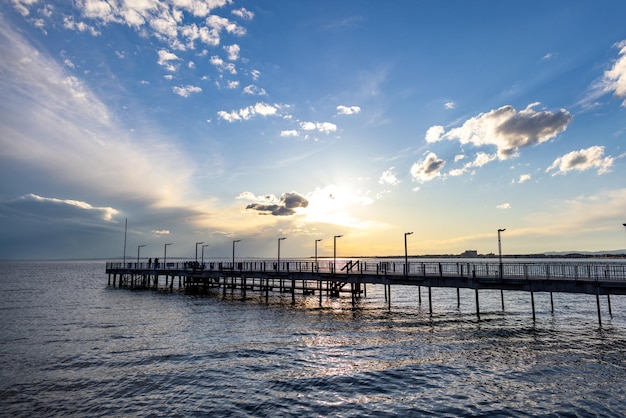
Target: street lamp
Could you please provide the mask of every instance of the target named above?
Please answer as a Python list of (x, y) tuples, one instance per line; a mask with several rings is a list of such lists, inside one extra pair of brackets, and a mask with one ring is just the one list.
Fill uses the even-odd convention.
[(337, 238), (339, 238), (343, 236), (344, 235), (338, 235), (334, 236), (334, 250), (333, 255), (334, 253), (333, 260), (333, 274), (335, 273), (336, 267), (336, 242)]
[(147, 246), (145, 245), (138, 245), (137, 258), (137, 269), (139, 266), (140, 252), (140, 248), (143, 247)]
[(323, 239), (316, 239), (315, 242), (315, 268), (317, 273), (319, 271), (318, 262), (318, 258), (317, 243)]
[(163, 267), (166, 268), (167, 268), (166, 262), (167, 246), (172, 245), (172, 243), (168, 243), (164, 244), (164, 258)]
[(499, 229), (497, 230), (498, 234), (498, 240), (499, 260), (499, 272), (500, 278), (502, 281), (503, 275), (503, 267), (502, 260), (501, 241), (501, 232), (503, 232), (507, 229)]
[(204, 267), (204, 248), (209, 246), (209, 244), (204, 244), (203, 246), (202, 244), (201, 257), (201, 263), (203, 269)]
[(205, 243), (203, 242), (196, 242), (195, 247), (195, 261), (197, 265), (197, 249), (198, 245)]
[(407, 241), (407, 236), (413, 234), (413, 232), (407, 232), (405, 233), (404, 234), (404, 239), (405, 259), (405, 276), (408, 275), (409, 269), (408, 264), (408, 260)]
[(277, 272), (281, 271), (280, 270), (280, 243), (281, 241), (286, 239), (286, 237), (281, 237), (283, 238), (278, 238), (278, 251), (277, 268)]
[(235, 268), (235, 243), (242, 241), (240, 240), (233, 240), (232, 260), (233, 270), (234, 272)]

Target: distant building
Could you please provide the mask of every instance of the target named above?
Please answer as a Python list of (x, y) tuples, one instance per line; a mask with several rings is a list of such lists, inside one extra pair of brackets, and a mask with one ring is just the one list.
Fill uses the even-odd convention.
[(461, 254), (460, 253), (460, 257), (467, 258), (469, 258), (478, 257), (478, 253), (477, 250), (467, 250)]

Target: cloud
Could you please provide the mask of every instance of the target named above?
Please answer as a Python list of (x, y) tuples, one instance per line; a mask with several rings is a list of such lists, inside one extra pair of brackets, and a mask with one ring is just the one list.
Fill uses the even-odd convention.
[(520, 184), (524, 183), (525, 182), (530, 180), (531, 179), (531, 175), (529, 174), (522, 174), (524, 175), (520, 175), (518, 182)]
[(227, 63), (221, 58), (217, 56), (212, 56), (209, 61), (212, 65), (214, 65), (217, 69), (221, 71), (225, 71), (231, 74), (232, 75), (236, 75), (237, 73), (236, 66), (232, 63)]
[(236, 44), (232, 44), (234, 45), (224, 46), (224, 50), (226, 51), (228, 55), (228, 59), (232, 61), (235, 61), (239, 59), (240, 50), (240, 46)]
[(348, 115), (357, 114), (361, 112), (361, 108), (358, 106), (348, 106), (338, 105), (337, 108), (338, 114), (343, 115)]
[[(455, 169), (451, 170), (448, 174), (452, 176), (459, 176), (467, 172), (473, 168), (479, 168), (496, 159), (498, 157), (494, 154), (489, 154), (482, 152), (478, 152), (476, 155), (474, 160), (465, 164), (461, 169)], [(460, 156), (458, 155), (455, 158), (455, 162), (459, 161), (459, 160), (464, 158), (465, 156), (461, 156), (462, 158), (456, 158)]]
[(445, 162), (437, 157), (435, 153), (429, 152), (424, 159), (413, 164), (410, 170), (412, 176), (415, 181), (422, 183), (433, 180), (441, 175), (440, 173), (441, 169), (445, 166)]
[(176, 86), (172, 88), (172, 91), (176, 94), (183, 97), (188, 97), (193, 93), (197, 93), (202, 92), (202, 88), (195, 86), (188, 85), (186, 86)]
[(247, 85), (243, 90), (244, 93), (252, 95), (257, 95), (262, 96), (267, 95), (266, 91), (262, 88), (260, 88), (254, 85)]
[(300, 122), (300, 128), (306, 131), (311, 131), (316, 130), (320, 132), (328, 134), (337, 130), (337, 126), (335, 124), (328, 122)]
[[(0, 15), (0, 72), (5, 80), (0, 85), (0, 125), (3, 131), (0, 137), (0, 165), (4, 170), (19, 173), (20, 181), (14, 188), (22, 195), (35, 190), (54, 190), (56, 194), (80, 196), (83, 201), (85, 196), (98, 195), (99, 201), (114, 198), (121, 200), (148, 201), (159, 207), (180, 204), (180, 196), (189, 191), (189, 180), (194, 164), (180, 149), (152, 135), (133, 133), (116, 125), (117, 119), (79, 77), (66, 75), (67, 68), (44, 53), (36, 50)], [(172, 160), (172, 168), (161, 166), (155, 167), (154, 161)], [(134, 162), (128, 165), (128, 157)]]
[[(214, 46), (221, 42), (221, 37), (224, 32), (237, 36), (245, 35), (246, 30), (235, 22), (223, 17), (211, 14), (214, 10), (231, 4), (231, 0), (213, 0), (209, 1), (195, 0), (179, 0), (169, 1), (163, 0), (114, 2), (98, 0), (78, 0), (72, 4), (84, 20), (78, 23), (72, 18), (66, 18), (64, 25), (69, 29), (96, 33), (94, 26), (123, 25), (132, 28), (137, 31), (143, 36), (150, 36), (167, 43), (173, 48), (180, 50), (195, 48), (195, 43), (199, 42)], [(38, 7), (36, 0), (14, 0), (14, 4), (17, 10), (24, 15), (28, 15), (32, 8)], [(233, 14), (248, 20), (252, 19), (253, 14), (244, 9), (240, 9)], [(84, 22), (89, 20), (94, 25)]]
[(6, 212), (7, 209), (16, 210), (20, 212), (22, 216), (26, 214), (47, 219), (52, 219), (56, 222), (64, 220), (68, 221), (73, 219), (88, 220), (100, 220), (108, 222), (112, 221), (114, 215), (118, 215), (119, 211), (111, 207), (96, 207), (86, 202), (75, 200), (43, 197), (35, 194), (29, 194), (16, 199), (2, 203), (2, 212)]
[(158, 58), (157, 63), (162, 66), (168, 71), (173, 72), (177, 71), (178, 66), (171, 62), (176, 61), (182, 60), (177, 55), (166, 50), (163, 49), (158, 51)]
[(282, 130), (280, 134), (281, 137), (295, 137), (299, 136), (299, 134), (297, 130)]
[(426, 133), (425, 138), (426, 142), (428, 143), (432, 143), (440, 141), (442, 136), (445, 132), (445, 128), (442, 126), (437, 125), (429, 128)]
[(554, 137), (565, 130), (573, 118), (570, 113), (563, 109), (556, 112), (533, 110), (540, 103), (532, 103), (519, 112), (509, 105), (481, 114), (468, 120), (460, 127), (451, 129), (446, 134), (443, 126), (434, 126), (428, 129), (426, 135), (427, 142), (431, 143), (444, 139), (457, 140), (462, 144), (471, 144), (477, 147), (488, 145), (495, 146), (497, 150), (497, 155), (499, 159), (503, 160), (516, 155), (520, 148), (540, 144)]
[(447, 110), (451, 110), (455, 108), (456, 106), (456, 105), (453, 101), (449, 101), (444, 104), (444, 108)]
[(510, 209), (511, 207), (510, 203), (502, 203), (504, 204), (497, 205), (496, 208), (499, 209)]
[(246, 209), (258, 211), (262, 215), (285, 216), (290, 216), (296, 214), (296, 209), (301, 208), (306, 208), (309, 203), (305, 197), (296, 192), (284, 193), (279, 200), (273, 195), (267, 195), (260, 197), (258, 197), (247, 191), (240, 194), (237, 198), (240, 199), (252, 200), (256, 202), (247, 205)]
[(217, 113), (219, 118), (228, 122), (232, 122), (246, 120), (258, 115), (261, 116), (272, 116), (276, 115), (280, 107), (279, 105), (271, 105), (260, 102), (252, 106), (228, 112), (224, 111), (218, 111)]
[[(611, 92), (616, 96), (622, 98), (626, 98), (626, 39), (614, 45), (619, 48), (620, 57), (615, 62), (611, 69), (607, 70), (604, 75), (605, 89)], [(621, 105), (626, 107), (626, 100), (624, 100)]]
[(245, 20), (252, 20), (254, 16), (254, 13), (249, 11), (245, 8), (242, 7), (241, 9), (237, 9), (232, 11), (231, 13)]
[(589, 148), (571, 152), (555, 159), (551, 166), (545, 172), (556, 170), (552, 175), (565, 174), (571, 170), (584, 171), (593, 168), (598, 168), (598, 175), (608, 173), (614, 162), (614, 158), (609, 156), (604, 157), (604, 146), (593, 146)]
[(400, 181), (396, 176), (394, 172), (395, 168), (396, 167), (391, 167), (391, 168), (383, 172), (381, 176), (378, 181), (379, 184), (383, 184), (396, 185), (400, 183)]

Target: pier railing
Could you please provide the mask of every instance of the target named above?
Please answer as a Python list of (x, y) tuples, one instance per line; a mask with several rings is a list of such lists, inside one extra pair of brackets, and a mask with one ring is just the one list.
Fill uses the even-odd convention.
[(558, 279), (583, 280), (607, 280), (626, 281), (626, 261), (606, 262), (586, 261), (506, 262), (500, 263), (496, 261), (440, 261), (412, 261), (408, 263), (393, 261), (361, 260), (339, 260), (335, 263), (331, 260), (322, 260), (317, 262), (309, 260), (281, 260), (280, 263), (270, 260), (210, 261), (202, 263), (191, 261), (179, 261), (163, 263), (131, 262), (107, 262), (106, 269), (125, 270), (129, 272), (145, 272), (149, 270), (190, 272), (215, 271), (246, 273), (260, 272), (267, 273), (309, 272), (313, 273), (343, 275), (362, 274), (407, 277), (461, 277), (511, 279), (539, 279), (543, 280)]

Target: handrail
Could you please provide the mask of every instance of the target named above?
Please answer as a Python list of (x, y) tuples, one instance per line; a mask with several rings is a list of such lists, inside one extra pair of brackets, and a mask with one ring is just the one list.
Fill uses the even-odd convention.
[[(408, 264), (407, 275), (404, 274), (406, 266), (404, 262), (364, 259), (362, 260), (346, 260), (344, 266), (335, 274), (363, 274), (405, 277), (409, 279), (419, 277), (461, 277), (500, 278), (500, 265), (497, 260), (491, 261), (412, 261)], [(535, 279), (552, 280), (559, 279), (582, 280), (626, 280), (626, 261), (606, 262), (588, 261), (582, 262), (560, 261), (532, 262), (508, 262), (502, 263), (502, 278), (531, 280)], [(169, 272), (178, 271), (211, 271), (245, 273), (262, 273), (274, 271), (274, 260), (242, 260), (235, 262), (214, 260), (202, 264), (194, 261), (180, 261), (155, 264), (128, 262), (106, 262), (106, 268), (134, 272), (148, 273), (150, 271)], [(281, 260), (281, 271), (286, 273), (291, 272), (307, 272), (323, 274), (333, 273), (333, 261), (325, 260), (316, 262), (308, 260)]]

